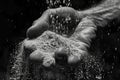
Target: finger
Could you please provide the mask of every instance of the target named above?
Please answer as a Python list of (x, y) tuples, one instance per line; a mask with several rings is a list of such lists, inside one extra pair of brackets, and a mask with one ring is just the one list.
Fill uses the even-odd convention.
[(66, 64), (67, 63), (68, 55), (68, 51), (63, 47), (58, 48), (55, 52), (55, 57), (56, 63), (61, 64), (59, 65)]
[(68, 55), (67, 52), (67, 50), (63, 47), (58, 48), (55, 52), (55, 57), (57, 58), (61, 58)]
[(49, 13), (45, 12), (40, 18), (35, 21), (34, 22), (32, 26), (27, 30), (27, 37), (31, 39), (34, 38), (38, 37), (40, 35), (46, 30), (48, 29), (49, 25), (48, 21), (49, 23), (48, 19), (49, 21)]
[(51, 56), (47, 56), (45, 57), (44, 57), (42, 66), (43, 65), (45, 67), (50, 67), (51, 65), (55, 65), (55, 59)]
[(22, 42), (24, 42), (23, 45), (24, 45), (24, 49), (31, 50), (36, 50), (36, 45), (35, 47), (36, 42), (32, 40), (28, 40), (26, 39)]
[(49, 25), (50, 16), (52, 15), (56, 15), (64, 17), (68, 16), (68, 15), (74, 18), (78, 18), (78, 12), (73, 9), (74, 8), (66, 7), (61, 7), (63, 8), (59, 8), (46, 10), (40, 18), (34, 22), (33, 26), (28, 29), (27, 32), (27, 37), (31, 39), (36, 37), (40, 35), (46, 30), (47, 30), (50, 24)]
[(43, 62), (43, 58), (45, 57), (45, 54), (38, 50), (35, 50), (35, 51), (31, 53), (29, 57), (30, 59), (31, 60), (35, 62)]
[(73, 52), (68, 56), (68, 64), (73, 64), (77, 63), (81, 60), (83, 56), (87, 54), (87, 52), (83, 50), (77, 49), (77, 48), (71, 51)]
[(79, 16), (78, 12), (72, 8), (70, 7), (59, 7), (61, 8), (52, 9), (50, 10), (50, 14), (57, 15), (63, 17), (65, 17), (69, 15), (70, 16), (73, 18), (78, 18)]
[(29, 57), (31, 61), (36, 62), (43, 63), (41, 64), (45, 67), (49, 67), (53, 64), (55, 64), (55, 61), (53, 57), (53, 54), (46, 53), (39, 50), (35, 50), (37, 51), (32, 52)]

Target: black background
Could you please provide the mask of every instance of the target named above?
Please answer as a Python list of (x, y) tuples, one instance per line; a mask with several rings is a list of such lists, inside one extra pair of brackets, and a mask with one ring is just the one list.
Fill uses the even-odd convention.
[[(19, 43), (21, 41), (26, 37), (26, 30), (31, 26), (33, 21), (40, 17), (43, 12), (47, 9), (48, 5), (46, 2), (46, 0), (0, 0), (0, 72), (6, 72), (10, 53), (12, 54), (13, 50), (14, 47), (15, 49), (15, 45)], [(112, 21), (106, 27), (99, 30), (98, 30), (96, 39), (92, 43), (91, 51), (93, 52), (93, 55), (99, 53), (97, 54), (102, 54), (102, 60), (104, 60), (106, 64), (105, 70), (104, 74), (105, 73), (107, 79), (110, 78), (110, 80), (117, 80), (119, 79), (120, 71), (120, 55), (119, 57), (120, 51), (120, 27), (119, 20), (116, 19)], [(101, 1), (99, 0), (71, 0), (72, 5), (73, 9), (74, 7), (77, 11), (78, 9), (83, 10), (89, 8), (94, 4), (95, 5), (99, 3)], [(58, 6), (52, 6), (54, 8)], [(113, 71), (112, 72), (112, 73), (109, 72)], [(62, 5), (64, 5), (63, 3)]]

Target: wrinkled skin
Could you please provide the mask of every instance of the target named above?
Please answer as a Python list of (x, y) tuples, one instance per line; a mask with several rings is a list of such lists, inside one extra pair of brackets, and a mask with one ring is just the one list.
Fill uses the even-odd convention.
[[(56, 78), (54, 79), (59, 79), (61, 77), (63, 78), (59, 80), (64, 80), (66, 79), (65, 74), (63, 77), (63, 72), (60, 71), (62, 70), (56, 70), (60, 68), (55, 66), (60, 66), (64, 68), (65, 70), (65, 65), (69, 66), (73, 66), (77, 64), (82, 58), (88, 54), (87, 48), (90, 46), (91, 39), (95, 37), (96, 26), (94, 23), (92, 18), (83, 14), (84, 13), (80, 13), (72, 8), (68, 7), (61, 7), (63, 8), (52, 9), (45, 11), (41, 17), (37, 20), (34, 22), (33, 26), (29, 28), (27, 32), (27, 36), (28, 38), (24, 40), (23, 44), (25, 52), (22, 54), (29, 54), (28, 57), (29, 58), (31, 62), (35, 62), (33, 64), (39, 63), (44, 67), (50, 68), (50, 69), (51, 70), (44, 73), (40, 73), (43, 74), (45, 78), (45, 75), (45, 74), (53, 76), (57, 76)], [(67, 30), (66, 28), (65, 27), (66, 32), (66, 33), (62, 34), (60, 33), (64, 33), (60, 30), (64, 27), (61, 27), (60, 29), (55, 29), (55, 31), (53, 27), (53, 29), (49, 28), (52, 25), (54, 25), (50, 22), (51, 16), (57, 15), (59, 17), (66, 18), (69, 14), (69, 18), (70, 16), (72, 22), (67, 25), (71, 25), (75, 29), (70, 29), (71, 26), (64, 26), (67, 27), (68, 27), (68, 33)], [(55, 78), (48, 76), (46, 76), (47, 78), (47, 80), (53, 79)], [(59, 78), (57, 75), (61, 76)], [(29, 53), (26, 51), (30, 51)], [(52, 67), (54, 68), (51, 69), (51, 66)], [(73, 24), (75, 24), (76, 25), (72, 25)], [(57, 32), (56, 30), (57, 30), (59, 31)], [(76, 24), (74, 23), (78, 23)]]
[[(68, 7), (64, 7), (53, 9), (46, 10), (40, 18), (34, 22), (34, 23), (27, 31), (27, 39), (25, 39), (23, 43), (24, 49), (25, 51), (30, 50), (30, 52), (24, 52), (24, 54), (28, 54), (28, 59), (29, 57), (30, 61), (36, 62), (43, 66), (44, 67), (50, 68), (53, 64), (55, 66), (62, 65), (58, 62), (64, 63), (64, 62), (68, 65), (73, 65), (77, 64), (81, 60), (83, 56), (89, 55), (89, 53), (87, 50), (88, 47), (90, 47), (90, 43), (92, 39), (96, 36), (95, 33), (98, 27), (103, 27), (108, 24), (107, 23), (113, 19), (117, 18), (120, 14), (119, 5), (119, 0), (114, 0), (116, 1), (110, 0), (106, 0), (106, 1), (102, 3), (98, 6), (94, 8), (88, 9), (90, 10), (80, 11), (75, 10), (72, 8)], [(57, 16), (66, 18), (68, 15), (72, 18), (73, 22), (74, 23), (77, 19), (79, 20), (77, 25), (75, 27), (74, 25), (75, 29), (70, 31), (74, 33), (67, 33), (64, 35), (62, 35), (53, 30), (50, 29), (51, 24), (52, 25), (50, 21), (51, 19), (50, 15), (57, 15)], [(49, 48), (43, 49), (43, 47), (47, 47), (48, 45), (47, 42), (50, 43), (52, 42), (53, 39), (57, 44), (59, 40), (60, 42), (60, 44), (56, 46), (53, 47), (55, 48)], [(50, 77), (60, 75), (60, 76), (63, 74), (54, 74), (54, 76), (49, 70), (47, 74), (50, 75), (51, 73), (51, 76), (47, 76), (48, 78), (46, 79), (54, 79)], [(112, 1), (110, 5), (108, 4), (106, 5), (107, 2), (109, 2)], [(47, 37), (51, 37), (52, 35), (52, 39), (51, 39)], [(47, 43), (47, 46), (44, 45), (46, 45)], [(65, 57), (65, 61), (64, 59)], [(37, 63), (33, 63), (35, 64)], [(60, 80), (62, 80), (61, 78)], [(117, 15), (114, 15), (115, 14)], [(58, 30), (59, 32), (59, 29)], [(62, 44), (64, 45), (61, 45)]]
[[(49, 32), (49, 25), (51, 25), (49, 19), (51, 14), (54, 15), (58, 14), (58, 16), (67, 17), (65, 16), (69, 15), (73, 18), (71, 19), (77, 19), (77, 18), (81, 19), (84, 15), (79, 13), (73, 9), (68, 7), (64, 7), (51, 10), (53, 9), (48, 10), (36, 21), (35, 22), (33, 26), (28, 29), (27, 34), (28, 38), (29, 39), (25, 40), (25, 48), (29, 48), (33, 49), (35, 46), (35, 51), (31, 54), (30, 55), (30, 59), (34, 60), (38, 60), (42, 61), (44, 65), (44, 66), (48, 66), (48, 67), (52, 64), (56, 63), (55, 62), (54, 57), (55, 58), (56, 56), (55, 55), (59, 56), (60, 55), (66, 56), (64, 55), (66, 55), (68, 60), (68, 64), (73, 63), (74, 63), (78, 62), (81, 58), (82, 55), (87, 54), (87, 50), (86, 49), (90, 44), (91, 38), (95, 37), (95, 33), (96, 27), (91, 18), (87, 17), (83, 18), (80, 23), (79, 22), (73, 34), (69, 36), (68, 37), (69, 33), (65, 35), (67, 36), (66, 37), (64, 36), (59, 37), (60, 35), (58, 34), (58, 38), (64, 38), (67, 40), (63, 41), (64, 40), (60, 40), (64, 42), (63, 44), (67, 45), (68, 46), (69, 44), (74, 45), (79, 52), (77, 53), (66, 53), (63, 51), (69, 52), (65, 50), (64, 51), (65, 47), (63, 46), (58, 46), (58, 49), (57, 49), (51, 52), (53, 53), (51, 55), (49, 51), (47, 52), (49, 53), (39, 52), (39, 47), (37, 47), (37, 44), (42, 44), (40, 43), (39, 43), (39, 39), (36, 36), (46, 35), (46, 34), (42, 34), (46, 31), (47, 35), (48, 34), (53, 34)], [(49, 55), (49, 57), (54, 60), (54, 61), (51, 61), (53, 62), (49, 64), (49, 66), (44, 64), (45, 63), (44, 60)], [(80, 48), (77, 46), (73, 44), (79, 44)], [(72, 41), (75, 43), (70, 42), (68, 41)], [(40, 57), (42, 55), (45, 57)], [(55, 35), (57, 35), (57, 34), (52, 33)], [(68, 40), (67, 42), (64, 41)], [(38, 41), (36, 40), (38, 39)], [(46, 54), (47, 56), (45, 56)]]

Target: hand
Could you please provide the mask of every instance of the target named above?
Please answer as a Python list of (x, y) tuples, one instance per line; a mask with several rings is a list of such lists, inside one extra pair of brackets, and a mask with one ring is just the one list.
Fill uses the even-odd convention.
[[(85, 56), (83, 55), (87, 54), (87, 49), (85, 48), (89, 46), (90, 39), (95, 36), (94, 33), (95, 29), (96, 29), (94, 24), (91, 19), (90, 21), (89, 18), (84, 18), (84, 16), (81, 12), (81, 15), (79, 11), (79, 13), (75, 10), (73, 8), (67, 7), (61, 7), (63, 8), (52, 9), (45, 11), (41, 17), (37, 20), (34, 22), (33, 26), (28, 29), (27, 34), (28, 40), (27, 38), (24, 42), (24, 45), (25, 49), (31, 50), (34, 52), (30, 53), (30, 56), (29, 56), (31, 60), (36, 61), (42, 62), (42, 63), (45, 67), (49, 67), (54, 64), (54, 65), (56, 64), (63, 63), (67, 62), (68, 64), (72, 64), (76, 63), (81, 60), (82, 56)], [(72, 19), (69, 21), (73, 21), (72, 24), (68, 24), (73, 26), (69, 27), (68, 25), (68, 33), (66, 33), (67, 37), (61, 35), (55, 31), (51, 30), (50, 29), (51, 25), (52, 25), (50, 21), (51, 19), (50, 15), (58, 15), (56, 16), (66, 18), (69, 14), (69, 17)], [(71, 25), (73, 24), (77, 21), (75, 20), (79, 20), (78, 24), (75, 26), (76, 25)], [(58, 29), (57, 27), (58, 32), (64, 27), (62, 26), (62, 28)], [(73, 27), (76, 29), (71, 29), (69, 28)], [(70, 34), (70, 32), (74, 32), (71, 34)], [(71, 35), (69, 36), (68, 36), (69, 34)], [(67, 32), (66, 28), (65, 29)], [(81, 19), (81, 23), (80, 21)], [(53, 43), (55, 44), (52, 44)]]

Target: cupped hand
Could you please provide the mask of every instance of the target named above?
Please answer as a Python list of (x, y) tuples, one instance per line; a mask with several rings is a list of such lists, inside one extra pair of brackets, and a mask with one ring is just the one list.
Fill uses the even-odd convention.
[[(73, 64), (79, 62), (84, 55), (87, 54), (87, 48), (89, 44), (91, 37), (95, 36), (94, 34), (95, 26), (93, 22), (87, 18), (84, 18), (84, 15), (81, 13), (77, 11), (72, 8), (68, 7), (63, 7), (59, 8), (46, 10), (40, 18), (36, 20), (32, 26), (27, 30), (27, 38), (24, 42), (24, 45), (25, 49), (32, 50), (32, 52), (29, 56), (31, 60), (35, 61), (42, 62), (42, 65), (46, 66), (44, 67), (49, 67), (52, 65), (64, 63), (69, 64)], [(70, 20), (68, 19), (69, 20), (67, 25), (72, 25), (72, 26), (63, 27), (63, 24), (60, 28), (59, 25), (54, 25), (55, 30), (53, 30), (52, 21), (51, 22), (52, 18), (51, 16), (55, 16), (57, 15), (59, 17), (65, 18), (70, 17)], [(69, 21), (74, 21), (72, 22), (69, 24)], [(67, 36), (65, 36), (62, 34), (60, 33), (63, 33)], [(75, 27), (75, 22), (77, 22), (76, 26)], [(61, 18), (60, 19), (59, 21), (63, 21), (62, 20)], [(70, 35), (68, 35), (72, 32), (74, 32)], [(66, 32), (68, 33), (64, 33), (64, 31)], [(70, 28), (73, 27), (73, 29)], [(55, 22), (54, 24), (56, 24)], [(83, 18), (85, 19), (82, 19)], [(56, 19), (55, 20), (56, 22)], [(64, 22), (63, 23), (64, 25)]]

